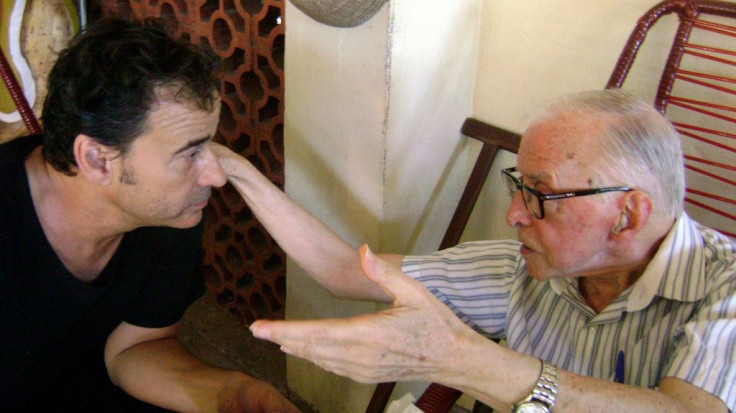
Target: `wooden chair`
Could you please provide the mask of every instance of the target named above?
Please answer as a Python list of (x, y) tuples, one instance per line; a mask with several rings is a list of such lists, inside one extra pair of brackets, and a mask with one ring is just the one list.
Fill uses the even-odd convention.
[[(648, 32), (665, 15), (676, 15), (679, 19), (672, 44), (653, 101), (654, 106), (672, 120), (682, 137), (688, 185), (686, 199), (689, 213), (699, 221), (731, 237), (736, 237), (736, 136), (733, 125), (736, 121), (736, 79), (733, 68), (736, 63), (736, 27), (723, 21), (736, 18), (736, 3), (712, 0), (666, 0), (657, 4), (640, 18), (617, 62), (606, 88), (618, 88), (623, 87)], [(463, 135), (483, 141), (483, 147), (439, 249), (455, 245), (460, 238), (499, 149), (517, 153), (520, 135), (470, 118), (462, 126)], [(445, 413), (454, 405), (462, 392), (433, 382), (415, 404), (426, 413)], [(396, 383), (381, 383), (377, 387), (365, 413), (383, 413)]]

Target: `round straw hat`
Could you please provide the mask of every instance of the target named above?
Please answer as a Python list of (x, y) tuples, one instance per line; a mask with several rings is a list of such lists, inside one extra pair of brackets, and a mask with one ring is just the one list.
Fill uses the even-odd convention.
[(388, 0), (290, 0), (296, 7), (313, 19), (324, 24), (336, 27), (353, 27), (363, 23), (375, 15), (378, 11)]

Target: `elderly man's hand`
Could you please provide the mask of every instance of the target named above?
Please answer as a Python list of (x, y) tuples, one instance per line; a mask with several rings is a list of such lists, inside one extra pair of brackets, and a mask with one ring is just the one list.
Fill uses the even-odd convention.
[(444, 305), (440, 302), (418, 282), (380, 259), (371, 253), (367, 246), (363, 246), (360, 251), (361, 265), (367, 277), (381, 286), (393, 299), (393, 307), (381, 312), (344, 319), (309, 321), (269, 321), (259, 320), (251, 325), (251, 329), (256, 337), (269, 340), (280, 344), (283, 352), (309, 360), (324, 369), (360, 382), (368, 383), (394, 381), (419, 380), (434, 381), (452, 374), (446, 366), (458, 366), (457, 359), (471, 356), (462, 351), (462, 344), (482, 337), (466, 326)]
[(210, 148), (217, 158), (221, 166), (225, 172), (229, 177), (234, 173), (237, 166), (239, 162), (245, 161), (246, 159), (237, 154), (227, 147), (221, 144), (214, 142), (210, 142)]

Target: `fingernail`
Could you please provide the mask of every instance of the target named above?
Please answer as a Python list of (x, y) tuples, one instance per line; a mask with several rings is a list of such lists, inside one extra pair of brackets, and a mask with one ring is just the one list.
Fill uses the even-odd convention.
[(369, 256), (373, 255), (372, 251), (368, 245), (369, 244), (363, 244), (361, 247), (362, 252), (367, 256)]
[(249, 329), (255, 338), (265, 339), (267, 338), (266, 336), (265, 329), (258, 328), (257, 321), (249, 326)]

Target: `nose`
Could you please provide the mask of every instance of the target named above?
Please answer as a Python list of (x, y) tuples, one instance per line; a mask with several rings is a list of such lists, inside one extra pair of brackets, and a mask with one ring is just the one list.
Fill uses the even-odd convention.
[(532, 218), (531, 213), (527, 209), (522, 199), (521, 191), (516, 191), (513, 195), (506, 214), (506, 221), (509, 226), (514, 227), (530, 225)]
[(217, 158), (209, 146), (206, 146), (203, 150), (203, 164), (201, 172), (198, 179), (198, 184), (203, 187), (222, 187), (227, 181), (227, 176), (220, 164)]

